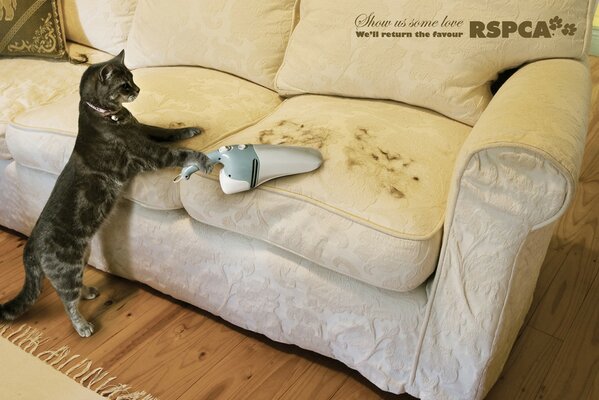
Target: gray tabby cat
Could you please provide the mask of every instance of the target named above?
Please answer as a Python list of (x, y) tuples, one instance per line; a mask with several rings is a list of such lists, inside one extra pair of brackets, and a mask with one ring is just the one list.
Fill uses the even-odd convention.
[(190, 138), (203, 132), (198, 128), (164, 129), (139, 123), (121, 103), (133, 101), (140, 91), (133, 81), (131, 72), (124, 65), (124, 51), (108, 62), (92, 65), (84, 73), (81, 80), (80, 93), (78, 134), (72, 155), (58, 179), (24, 249), (25, 281), (22, 291), (12, 300), (0, 306), (0, 319), (13, 320), (25, 312), (40, 295), (43, 277), (47, 276), (56, 290), (75, 329), (83, 338), (93, 334), (93, 325), (84, 319), (77, 308), (80, 299), (92, 299), (98, 296), (97, 288), (83, 286), (82, 279), (87, 251), (91, 240), (111, 211), (127, 183), (139, 173), (167, 167), (180, 167), (194, 163), (208, 173), (212, 167), (207, 157), (202, 153), (186, 149), (170, 148), (158, 142)]

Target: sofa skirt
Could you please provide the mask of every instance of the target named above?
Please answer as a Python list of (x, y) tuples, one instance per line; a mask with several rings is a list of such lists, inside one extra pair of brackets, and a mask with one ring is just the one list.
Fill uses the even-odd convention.
[[(162, 292), (219, 316), (240, 327), (263, 334), (273, 340), (296, 345), (338, 360), (359, 372), (381, 389), (397, 393), (405, 392), (419, 346), (419, 328), (424, 317), (427, 298), (427, 284), (408, 292), (400, 293), (376, 288), (340, 274), (325, 269), (295, 255), (261, 241), (200, 223), (191, 218), (184, 210), (162, 211), (149, 209), (128, 200), (122, 200), (93, 240), (90, 265), (107, 272), (144, 283)], [(0, 225), (29, 235), (53, 187), (56, 176), (22, 166), (11, 160), (0, 160)]]

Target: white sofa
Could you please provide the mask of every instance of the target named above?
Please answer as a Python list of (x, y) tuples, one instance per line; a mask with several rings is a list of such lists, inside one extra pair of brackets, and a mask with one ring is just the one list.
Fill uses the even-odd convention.
[[(203, 150), (236, 143), (298, 144), (321, 149), (325, 164), (314, 173), (278, 179), (249, 192), (228, 196), (220, 192), (216, 173), (173, 184), (176, 169), (139, 176), (94, 240), (90, 264), (105, 271), (139, 281), (274, 340), (294, 344), (342, 361), (384, 390), (429, 399), (482, 399), (499, 375), (529, 307), (539, 271), (555, 224), (573, 197), (582, 158), (590, 99), (590, 79), (586, 59), (594, 1), (510, 1), (490, 11), (478, 1), (430, 2), (376, 0), (363, 7), (361, 1), (286, 0), (108, 1), (62, 0), (70, 54), (86, 53), (91, 63), (106, 60), (123, 48), (141, 94), (128, 108), (145, 124), (203, 126), (205, 134), (179, 144)], [(0, 59), (0, 224), (28, 235), (73, 147), (77, 129), (78, 81), (86, 66), (29, 59)], [(500, 25), (507, 37), (469, 38), (469, 21), (513, 21), (518, 25)], [(502, 70), (522, 66), (493, 97), (488, 86)], [(416, 39), (415, 32), (463, 32), (462, 37)], [(463, 20), (450, 26), (409, 26), (414, 20)], [(551, 37), (525, 37), (539, 27), (537, 21), (546, 21)], [(407, 26), (383, 27), (384, 20), (404, 20)], [(414, 36), (401, 38), (379, 34), (402, 31)], [(380, 33), (365, 39), (355, 32)]]

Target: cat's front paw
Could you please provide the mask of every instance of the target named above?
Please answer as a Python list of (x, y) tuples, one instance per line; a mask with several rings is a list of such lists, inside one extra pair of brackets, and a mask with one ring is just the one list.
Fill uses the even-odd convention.
[(210, 159), (203, 153), (197, 153), (197, 155), (196, 162), (200, 169), (200, 171), (206, 173), (204, 174), (209, 174), (213, 171), (214, 165)]
[(202, 128), (198, 127), (188, 127), (190, 128), (185, 128), (181, 135), (181, 138), (184, 139), (191, 138), (199, 135), (203, 133), (204, 131)]
[(81, 337), (90, 337), (94, 332), (94, 328), (93, 324), (87, 321), (83, 320), (84, 321), (80, 321), (77, 323), (73, 323), (73, 325), (77, 332)]

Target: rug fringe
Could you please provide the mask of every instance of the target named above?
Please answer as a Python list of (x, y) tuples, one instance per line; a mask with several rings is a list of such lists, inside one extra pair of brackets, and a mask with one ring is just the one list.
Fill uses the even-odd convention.
[(12, 325), (7, 323), (2, 323), (0, 326), (0, 335), (14, 344), (26, 352), (31, 353), (35, 352), (40, 345), (47, 341), (47, 340), (42, 339), (42, 333), (38, 330), (28, 326), (22, 325), (17, 329), (11, 332), (7, 332)]
[(0, 337), (4, 337), (4, 335), (9, 327), (10, 327), (10, 324), (2, 322), (0, 322)]
[(144, 391), (129, 392), (132, 386), (124, 384), (114, 384), (115, 377), (110, 377), (109, 372), (100, 367), (93, 369), (93, 362), (87, 359), (74, 363), (81, 355), (73, 355), (69, 357), (71, 350), (68, 346), (63, 346), (57, 349), (37, 352), (40, 346), (49, 340), (44, 338), (41, 331), (24, 324), (14, 329), (11, 323), (0, 322), (0, 337), (9, 341), (24, 351), (33, 355), (77, 382), (104, 397), (110, 400), (160, 400)]

